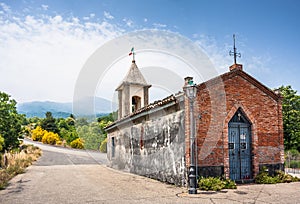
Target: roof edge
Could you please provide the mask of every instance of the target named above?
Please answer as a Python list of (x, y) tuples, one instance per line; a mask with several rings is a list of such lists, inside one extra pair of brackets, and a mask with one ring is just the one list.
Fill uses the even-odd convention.
[(156, 101), (148, 105), (137, 110), (137, 111), (127, 115), (115, 121), (103, 129), (107, 130), (106, 131), (114, 128), (117, 124), (121, 124), (125, 123), (130, 119), (132, 120), (137, 118), (146, 114), (149, 114), (153, 112), (158, 111), (167, 107), (169, 107), (176, 104), (180, 102), (180, 100), (177, 100), (184, 94), (181, 92), (176, 93), (178, 94), (173, 94), (161, 100)]
[(218, 76), (211, 79), (198, 85), (199, 88), (206, 86), (210, 86), (215, 84), (218, 83), (220, 78), (224, 81), (231, 78), (235, 76), (239, 76), (243, 78), (249, 82), (254, 85), (262, 91), (271, 97), (276, 101), (281, 100), (282, 97), (281, 96), (276, 94), (276, 93), (260, 82), (249, 74), (244, 71), (239, 69), (235, 69), (235, 70), (230, 71)]

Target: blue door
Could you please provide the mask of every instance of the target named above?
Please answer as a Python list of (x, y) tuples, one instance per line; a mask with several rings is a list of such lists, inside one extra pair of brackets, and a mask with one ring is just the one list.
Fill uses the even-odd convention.
[(229, 123), (228, 140), (229, 157), (230, 179), (237, 181), (241, 180), (252, 179), (251, 144), (251, 137), (250, 124), (242, 114), (241, 111), (238, 111)]

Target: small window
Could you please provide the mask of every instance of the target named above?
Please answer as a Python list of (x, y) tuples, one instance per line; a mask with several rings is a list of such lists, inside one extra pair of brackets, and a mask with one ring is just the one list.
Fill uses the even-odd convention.
[(141, 108), (141, 98), (138, 96), (133, 96), (132, 99), (132, 112), (134, 112)]
[(247, 149), (247, 144), (245, 142), (241, 142), (243, 143), (240, 143), (240, 148), (243, 149)]
[(245, 140), (246, 139), (246, 135), (247, 134), (243, 133), (240, 135), (240, 140)]
[(111, 152), (111, 156), (114, 157), (115, 155), (115, 137), (112, 137), (111, 140), (111, 145), (112, 147)]
[(229, 148), (230, 149), (234, 149), (234, 143), (230, 143), (228, 144)]

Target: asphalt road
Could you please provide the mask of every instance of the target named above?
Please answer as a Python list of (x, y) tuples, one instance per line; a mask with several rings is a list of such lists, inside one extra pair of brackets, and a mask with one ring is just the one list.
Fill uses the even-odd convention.
[(35, 144), (43, 149), (43, 155), (36, 163), (27, 169), (26, 173), (19, 175), (12, 179), (7, 189), (0, 191), (0, 204), (46, 204), (51, 203), (55, 204), (64, 203), (156, 203), (259, 203), (300, 203), (300, 183), (268, 185), (247, 185), (239, 186), (237, 190), (228, 190), (220, 192), (199, 192), (199, 194), (192, 196), (186, 194), (187, 189), (165, 184), (151, 179), (119, 171), (106, 167), (106, 155), (101, 153), (89, 151), (75, 150), (54, 147), (40, 144)]

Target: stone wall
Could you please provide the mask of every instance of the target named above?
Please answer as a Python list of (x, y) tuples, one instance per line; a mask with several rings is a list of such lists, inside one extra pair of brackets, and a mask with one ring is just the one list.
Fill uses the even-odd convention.
[(160, 180), (164, 182), (170, 183), (182, 186), (186, 184), (185, 148), (184, 123), (184, 110), (178, 110), (178, 103), (167, 109), (162, 109), (143, 116), (143, 114), (133, 120), (129, 120), (117, 123), (114, 128), (108, 131), (108, 157), (111, 167), (137, 174)]

